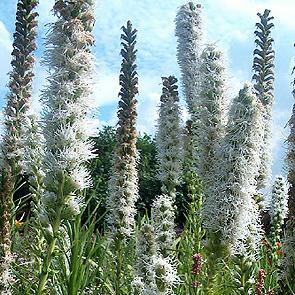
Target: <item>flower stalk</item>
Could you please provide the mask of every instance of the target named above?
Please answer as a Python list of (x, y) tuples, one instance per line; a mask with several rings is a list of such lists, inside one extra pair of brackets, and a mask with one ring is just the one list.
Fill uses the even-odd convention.
[(260, 190), (264, 188), (271, 173), (271, 141), (272, 135), (271, 131), (272, 125), (272, 109), (274, 100), (274, 96), (273, 92), (274, 88), (274, 63), (275, 53), (273, 49), (273, 44), (274, 40), (271, 36), (271, 31), (274, 25), (271, 21), (275, 18), (270, 15), (270, 10), (266, 9), (263, 14), (259, 13), (260, 22), (256, 23), (256, 27), (255, 36), (256, 36), (255, 43), (257, 48), (254, 51), (253, 69), (254, 73), (252, 79), (254, 83), (255, 94), (264, 106), (264, 117), (265, 125), (263, 143), (261, 150), (261, 162), (257, 178), (257, 189)]
[(136, 44), (137, 30), (133, 28), (132, 24), (129, 20), (126, 26), (122, 26), (121, 43), (122, 47), (121, 52), (122, 60), (119, 81), (121, 88), (119, 94), (120, 99), (118, 105), (118, 121), (116, 133), (116, 144), (114, 156), (114, 162), (112, 170), (112, 175), (109, 184), (109, 195), (107, 201), (107, 207), (109, 211), (107, 219), (112, 246), (115, 254), (115, 275), (114, 282), (115, 294), (122, 294), (123, 279), (125, 266), (125, 243), (133, 236), (135, 223), (134, 218), (136, 212), (135, 203), (138, 198), (138, 173), (137, 168), (138, 154), (136, 146), (137, 138), (136, 124), (137, 116), (137, 103), (136, 96), (138, 93), (138, 83), (136, 59)]
[(160, 100), (161, 101), (158, 122), (158, 127), (156, 135), (157, 158), (158, 164), (158, 178), (162, 183), (162, 192), (171, 196), (175, 201), (176, 186), (180, 184), (182, 169), (182, 131), (180, 125), (181, 121), (180, 116), (180, 109), (178, 104), (179, 100), (177, 86), (177, 80), (174, 76), (162, 77), (163, 84), (162, 93)]
[(155, 279), (155, 275), (153, 267), (153, 264), (156, 257), (156, 242), (154, 234), (154, 228), (149, 224), (143, 224), (137, 236), (136, 247), (136, 261), (134, 269), (135, 271), (135, 278), (133, 282), (134, 293), (136, 294), (136, 292), (141, 295), (155, 294), (156, 290)]
[(201, 85), (200, 62), (200, 57), (202, 52), (203, 44), (202, 9), (200, 4), (196, 5), (191, 1), (179, 7), (175, 21), (176, 25), (175, 32), (177, 39), (177, 58), (181, 73), (181, 80), (189, 115), (189, 119), (192, 123), (192, 144), (188, 147), (192, 156), (192, 164), (191, 168), (195, 169), (198, 162), (199, 142), (200, 144), (199, 135), (200, 129), (198, 125), (201, 117), (200, 112), (200, 107), (199, 103), (201, 98), (200, 93)]
[[(288, 146), (288, 150), (286, 160), (287, 165), (288, 169), (288, 175), (287, 177), (289, 185), (288, 196), (289, 194), (288, 203), (288, 211), (284, 241), (283, 246), (283, 251), (285, 254), (283, 261), (283, 270), (282, 274), (283, 278), (283, 285), (284, 291), (288, 292), (290, 289), (290, 283), (295, 289), (295, 284), (293, 283), (293, 279), (295, 275), (295, 104), (293, 104), (292, 114), (290, 119), (288, 123), (290, 129), (290, 133), (287, 140)], [(292, 93), (295, 99), (295, 87)], [(295, 80), (294, 78), (293, 87), (295, 86)], [(293, 70), (294, 72), (295, 66)]]
[(202, 189), (204, 198), (211, 193), (210, 191), (216, 178), (216, 167), (218, 164), (218, 153), (220, 149), (221, 141), (225, 133), (225, 126), (226, 122), (225, 111), (227, 106), (226, 95), (225, 67), (222, 53), (217, 49), (215, 45), (207, 45), (200, 56), (200, 96), (198, 104), (200, 108), (199, 113), (201, 118), (197, 121), (193, 120), (193, 129), (199, 129), (198, 135), (199, 139), (198, 148), (198, 159), (197, 171), (202, 181)]
[(33, 67), (35, 62), (34, 55), (36, 47), (35, 41), (36, 37), (37, 18), (38, 14), (34, 11), (38, 4), (38, 0), (19, 0), (17, 4), (17, 8), (15, 28), (11, 65), (12, 69), (9, 75), (9, 82), (8, 84), (9, 92), (6, 98), (6, 106), (4, 110), (4, 131), (3, 142), (1, 147), (2, 153), (1, 169), (0, 216), (0, 291), (9, 294), (9, 281), (11, 278), (9, 271), (11, 259), (11, 235), (13, 220), (12, 212), (13, 204), (13, 196), (19, 185), (20, 176), (23, 172), (24, 130), (24, 126), (28, 112), (30, 99), (32, 93)]
[(282, 228), (288, 212), (288, 186), (283, 176), (277, 176), (274, 183), (272, 191), (271, 207), (269, 212), (271, 219), (271, 236), (273, 244), (281, 240), (280, 236), (282, 231)]
[(114, 240), (119, 239), (125, 240), (130, 237), (134, 230), (135, 203), (138, 197), (138, 185), (137, 164), (138, 154), (136, 146), (137, 137), (136, 126), (137, 114), (136, 110), (137, 104), (136, 96), (138, 92), (138, 79), (136, 69), (136, 36), (137, 30), (133, 28), (129, 20), (126, 26), (122, 26), (123, 34), (121, 35), (122, 43), (121, 55), (123, 59), (121, 66), (120, 83), (121, 89), (119, 93), (120, 98), (118, 106), (118, 125), (116, 133), (116, 137), (117, 141), (115, 149), (113, 172), (109, 185), (109, 198), (107, 201), (107, 206), (109, 211), (108, 222), (111, 235)]
[(90, 49), (94, 42), (92, 32), (94, 21), (94, 9), (92, 0), (83, 0), (75, 2), (66, 0), (55, 1), (53, 11), (57, 18), (56, 22), (52, 24), (46, 38), (46, 51), (43, 63), (50, 69), (49, 83), (42, 95), (42, 101), (44, 105), (43, 132), (45, 138), (43, 167), (45, 175), (44, 183), (45, 189), (41, 199), (41, 208), (39, 219), (42, 226), (47, 245), (46, 254), (43, 258), (43, 265), (39, 278), (37, 294), (43, 294), (48, 278), (60, 228), (64, 220), (71, 219), (80, 213), (83, 202), (83, 190), (91, 185), (90, 175), (85, 166), (85, 162), (94, 157), (92, 150), (92, 145), (89, 141), (89, 137), (87, 113), (92, 105), (90, 79), (93, 68), (94, 59)]
[(196, 5), (192, 2), (188, 2), (180, 7), (177, 13), (175, 21), (176, 25), (175, 34), (178, 39), (177, 54), (178, 63), (180, 67), (182, 76), (181, 78), (189, 113), (191, 116), (194, 111), (194, 105), (199, 99), (199, 88), (200, 84), (199, 65), (199, 61), (202, 50), (203, 33), (202, 30), (202, 20), (201, 16), (202, 10), (200, 3)]
[(261, 238), (261, 229), (257, 207), (253, 201), (253, 196), (255, 192), (255, 176), (259, 168), (260, 162), (259, 152), (261, 139), (263, 135), (262, 107), (260, 103), (251, 92), (251, 87), (246, 85), (234, 100), (229, 113), (229, 120), (226, 129), (226, 134), (222, 143), (219, 158), (218, 174), (214, 186), (214, 193), (210, 194), (204, 201), (203, 215), (204, 217), (204, 224), (209, 233), (220, 233), (221, 242), (228, 247), (231, 254), (238, 254), (243, 255), (256, 250)]

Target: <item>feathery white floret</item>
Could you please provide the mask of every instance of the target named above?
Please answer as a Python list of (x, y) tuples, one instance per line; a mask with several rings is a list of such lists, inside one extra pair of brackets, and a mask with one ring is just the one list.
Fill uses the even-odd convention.
[(190, 118), (189, 118), (192, 122), (192, 137), (191, 146), (188, 147), (188, 152), (191, 156), (191, 165), (190, 169), (194, 169), (198, 163), (199, 157), (198, 153), (199, 149), (199, 141), (200, 143), (199, 134), (200, 130), (199, 121), (201, 117), (200, 110), (200, 93), (201, 85), (200, 62), (200, 57), (203, 47), (202, 10), (200, 3), (196, 5), (191, 1), (181, 6), (178, 11), (175, 19), (176, 25), (175, 35), (176, 35), (178, 43), (177, 48), (177, 58), (181, 73), (181, 80)]
[(175, 21), (176, 23), (176, 29), (175, 34), (178, 38), (177, 55), (178, 62), (181, 70), (183, 87), (188, 108), (190, 114), (193, 114), (193, 106), (195, 102), (199, 100), (199, 85), (200, 81), (199, 66), (199, 59), (202, 49), (202, 32), (201, 5), (195, 5), (192, 1), (179, 8)]
[(138, 154), (136, 145), (137, 139), (136, 123), (137, 117), (137, 101), (136, 96), (138, 93), (138, 79), (136, 69), (136, 36), (137, 30), (133, 28), (131, 22), (127, 21), (127, 26), (122, 26), (123, 34), (121, 35), (122, 43), (122, 47), (121, 52), (122, 58), (120, 78), (120, 84), (121, 86), (119, 94), (120, 99), (118, 105), (118, 123), (116, 133), (116, 144), (114, 156), (114, 162), (112, 170), (112, 174), (109, 185), (109, 195), (107, 201), (107, 206), (109, 213), (107, 219), (112, 240), (124, 241), (131, 236), (134, 231), (134, 227), (135, 223), (134, 218), (136, 211), (135, 204), (138, 197), (138, 179), (137, 166)]
[(154, 201), (152, 207), (152, 224), (154, 228), (155, 237), (157, 245), (157, 255), (153, 266), (155, 273), (155, 277), (157, 288), (157, 294), (173, 294), (172, 288), (178, 281), (177, 273), (171, 253), (173, 246), (173, 242), (175, 235), (174, 223), (175, 213), (174, 204), (176, 187), (180, 182), (182, 167), (182, 143), (180, 121), (180, 110), (178, 104), (179, 98), (176, 84), (177, 80), (174, 76), (170, 76), (162, 78), (163, 82), (163, 86), (158, 123), (158, 130), (156, 136), (157, 156), (159, 168), (158, 177), (162, 182), (162, 190), (164, 195), (158, 196)]
[(136, 258), (134, 270), (135, 274), (135, 278), (133, 282), (134, 287), (138, 294), (144, 295), (148, 295), (155, 294), (156, 287), (155, 282), (155, 275), (153, 267), (153, 263), (156, 256), (156, 243), (154, 234), (154, 230), (152, 226), (148, 224), (144, 224), (141, 228), (137, 236), (136, 245)]
[(281, 263), (283, 271), (283, 275), (284, 277), (292, 280), (294, 279), (295, 267), (295, 225), (294, 216), (293, 218), (288, 219), (286, 228), (285, 237), (283, 241), (283, 253), (285, 254)]
[(288, 186), (284, 177), (282, 176), (277, 176), (274, 183), (272, 191), (271, 206), (269, 212), (271, 219), (271, 223), (276, 233), (280, 233), (282, 229), (281, 229), (288, 212)]
[(257, 190), (261, 190), (267, 186), (271, 175), (272, 157), (271, 153), (272, 153), (271, 149), (272, 129), (272, 108), (269, 106), (264, 112), (264, 136), (263, 140), (264, 144), (260, 151), (261, 155), (261, 163), (259, 171), (259, 175), (257, 177)]
[[(49, 223), (49, 220), (47, 215), (41, 207), (41, 198), (44, 193), (44, 178), (45, 176), (42, 165), (44, 156), (44, 139), (41, 128), (39, 118), (37, 115), (30, 115), (27, 119), (24, 132), (25, 136), (25, 141), (24, 166), (24, 170), (29, 177), (30, 190), (32, 199), (31, 208), (33, 213), (33, 217), (30, 222), (34, 225), (33, 231), (38, 231), (38, 226), (35, 224), (39, 222), (43, 226), (47, 227)], [(34, 238), (39, 239), (38, 233)]]
[(19, 185), (18, 181), (23, 173), (24, 135), (22, 128), (26, 120), (28, 114), (29, 104), (32, 94), (32, 81), (34, 76), (33, 69), (35, 62), (34, 54), (36, 47), (37, 23), (38, 25), (37, 17), (38, 15), (35, 10), (38, 5), (38, 0), (18, 0), (17, 5), (15, 29), (13, 36), (13, 46), (11, 64), (11, 70), (9, 74), (8, 93), (6, 97), (6, 105), (3, 111), (3, 139), (0, 146), (1, 159), (0, 162), (0, 227), (0, 294), (7, 295), (11, 294), (11, 286), (14, 282), (10, 267), (13, 257), (11, 253), (12, 222), (15, 218), (13, 212), (13, 196)]
[(175, 217), (175, 210), (172, 197), (168, 195), (162, 195), (155, 198), (152, 207), (151, 215), (152, 219), (152, 224), (154, 228), (155, 239), (156, 239), (158, 251), (165, 257), (169, 255), (169, 251), (172, 247), (175, 236), (175, 231), (174, 227), (175, 227), (174, 221)]
[(141, 277), (136, 277), (132, 280), (131, 284), (132, 290), (132, 295), (141, 295), (143, 294), (145, 285)]
[(256, 37), (255, 41), (256, 47), (254, 51), (253, 67), (254, 73), (252, 78), (254, 81), (254, 86), (257, 97), (262, 103), (264, 107), (264, 133), (263, 144), (261, 147), (261, 162), (259, 170), (259, 174), (257, 177), (257, 188), (262, 189), (266, 186), (271, 174), (271, 159), (272, 117), (272, 109), (274, 100), (274, 96), (273, 92), (274, 88), (274, 63), (275, 53), (273, 49), (273, 39), (271, 36), (271, 31), (274, 25), (271, 21), (275, 18), (270, 15), (270, 10), (266, 9), (262, 14), (258, 13), (260, 20), (256, 25), (255, 33)]
[(158, 178), (162, 183), (162, 193), (174, 195), (175, 193), (175, 187), (180, 184), (180, 181), (182, 169), (182, 134), (180, 114), (180, 108), (178, 104), (179, 100), (176, 82), (178, 81), (175, 77), (171, 76), (167, 78), (163, 76), (163, 86), (161, 100), (156, 137), (157, 156), (158, 166)]
[[(88, 140), (88, 133), (83, 132), (87, 129), (88, 118), (87, 114), (91, 107), (92, 103), (91, 95), (92, 91), (91, 75), (94, 67), (94, 58), (89, 49), (94, 40), (91, 32), (94, 20), (93, 13), (93, 2), (89, 0), (82, 4), (71, 2), (57, 2), (54, 7), (54, 11), (58, 18), (56, 22), (52, 24), (46, 39), (46, 51), (44, 63), (50, 70), (50, 75), (48, 79), (48, 84), (42, 94), (42, 102), (44, 106), (44, 126), (43, 130), (45, 141), (44, 170), (46, 174), (45, 181), (46, 189), (49, 193), (54, 195), (51, 199), (51, 203), (47, 202), (45, 194), (43, 198), (43, 202), (49, 215), (54, 215), (55, 209), (66, 207), (61, 218), (69, 218), (71, 214), (76, 214), (80, 211), (77, 207), (81, 204), (78, 196), (75, 202), (73, 197), (80, 194), (80, 190), (90, 185), (90, 176), (84, 165), (86, 161), (94, 157), (92, 144)], [(57, 188), (63, 186), (62, 194)], [(75, 11), (75, 17), (73, 17), (72, 11)]]
[(260, 156), (259, 152), (263, 135), (263, 129), (262, 106), (251, 92), (252, 90), (249, 85), (245, 85), (245, 87), (240, 91), (239, 96), (235, 98), (229, 113), (229, 120), (226, 129), (226, 134), (222, 142), (217, 169), (217, 173), (213, 191), (205, 198), (203, 211), (204, 223), (206, 229), (215, 232), (220, 232), (222, 241), (228, 245), (229, 249), (232, 254), (244, 254), (249, 248), (255, 250), (261, 238), (261, 228), (258, 210), (253, 198), (255, 191), (255, 176), (257, 175), (260, 164)]
[(170, 295), (174, 294), (173, 289), (173, 288), (179, 284), (180, 280), (177, 273), (177, 268), (173, 260), (169, 257), (165, 257), (165, 258), (160, 255), (155, 258), (153, 266), (155, 273), (155, 278), (157, 289), (157, 293), (154, 294), (165, 295)]
[[(26, 121), (24, 135), (25, 133), (25, 141), (24, 164), (24, 170), (29, 177), (30, 184), (36, 188), (40, 185), (45, 175), (42, 169), (42, 165), (44, 154), (44, 138), (40, 124), (39, 117), (35, 115), (28, 116)], [(39, 196), (42, 194), (39, 192)]]
[(225, 130), (225, 112), (227, 106), (225, 84), (225, 70), (223, 58), (221, 51), (218, 50), (215, 45), (208, 45), (201, 54), (200, 61), (201, 89), (200, 87), (199, 110), (200, 117), (199, 121), (193, 120), (193, 128), (199, 130), (198, 135), (198, 148), (197, 153), (194, 157), (198, 159), (197, 171), (202, 180), (204, 196), (208, 195), (215, 179), (217, 160), (217, 153), (220, 148), (221, 139), (223, 138)]
[(121, 160), (124, 165), (124, 169), (115, 171), (111, 177), (109, 188), (109, 196), (107, 201), (107, 205), (110, 211), (108, 217), (108, 222), (111, 228), (111, 235), (113, 236), (118, 235), (124, 237), (129, 237), (133, 234), (134, 230), (134, 217), (136, 213), (135, 203), (138, 197), (138, 184), (137, 168), (137, 162), (135, 157), (131, 157), (126, 154), (126, 157), (122, 157)]
[[(288, 144), (287, 162), (288, 172), (289, 191), (288, 210), (288, 219), (286, 224), (286, 228), (285, 237), (283, 245), (283, 251), (285, 254), (283, 261), (283, 274), (285, 278), (291, 280), (294, 278), (295, 270), (295, 104), (293, 104), (292, 114), (288, 124), (290, 128), (290, 133), (287, 140)], [(295, 87), (292, 93), (295, 99)], [(295, 86), (295, 79), (292, 85)]]

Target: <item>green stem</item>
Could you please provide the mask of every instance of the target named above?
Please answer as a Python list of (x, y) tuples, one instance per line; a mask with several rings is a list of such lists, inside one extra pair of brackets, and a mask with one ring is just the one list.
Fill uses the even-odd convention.
[(116, 295), (120, 295), (122, 293), (120, 292), (121, 286), (121, 277), (123, 262), (122, 239), (119, 238), (116, 244), (116, 276), (115, 289), (115, 293)]
[[(49, 243), (47, 249), (47, 253), (45, 258), (43, 261), (42, 271), (40, 277), (39, 281), (38, 288), (36, 295), (42, 295), (47, 282), (47, 280), (50, 268), (53, 255), (57, 239), (59, 229), (62, 221), (62, 217), (63, 205), (61, 204), (58, 208), (54, 217), (54, 221), (52, 223), (52, 234), (53, 234), (52, 238), (50, 242), (46, 239)], [(64, 175), (62, 175), (62, 179), (59, 185), (58, 192), (58, 197), (63, 200), (64, 198), (64, 191), (65, 179)]]
[(208, 259), (207, 262), (207, 278), (206, 289), (205, 287), (206, 293), (204, 294), (213, 294), (215, 279), (216, 274), (219, 272), (221, 259), (224, 259), (227, 255), (227, 250), (225, 246), (222, 246), (219, 232), (213, 233), (215, 232), (207, 233), (208, 237), (208, 245), (205, 250), (206, 250)]
[(42, 295), (46, 285), (50, 268), (54, 251), (57, 239), (57, 236), (61, 221), (62, 205), (57, 212), (56, 216), (54, 217), (56, 218), (54, 222), (52, 227), (53, 231), (53, 236), (47, 248), (47, 253), (45, 258), (43, 261), (42, 271), (40, 277), (39, 281), (38, 288), (36, 295)]
[(77, 286), (79, 289), (79, 284), (77, 284), (78, 273), (80, 269), (78, 264), (79, 260), (79, 244), (78, 246), (79, 240), (79, 233), (77, 229), (81, 226), (79, 222), (74, 221), (71, 227), (72, 229), (73, 227), (73, 234), (72, 232), (73, 238), (72, 253), (70, 271), (71, 269), (71, 272), (68, 289), (69, 287), (68, 293), (69, 295), (73, 295), (78, 294), (78, 291)]
[(50, 267), (52, 259), (52, 254), (53, 254), (57, 238), (53, 238), (49, 245), (48, 245), (46, 258), (45, 259), (43, 262), (43, 265), (41, 274), (38, 287), (37, 295), (42, 295), (46, 285), (47, 280)]

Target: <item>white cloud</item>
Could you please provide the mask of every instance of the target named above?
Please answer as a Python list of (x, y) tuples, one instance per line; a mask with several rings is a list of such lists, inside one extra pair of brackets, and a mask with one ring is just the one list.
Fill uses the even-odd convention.
[(271, 146), (272, 158), (272, 181), (274, 181), (275, 175), (284, 174), (286, 173), (284, 161), (286, 156), (287, 148), (286, 140), (289, 134), (290, 129), (285, 127), (285, 126), (290, 116), (290, 112), (286, 112), (285, 110), (276, 110), (275, 108), (273, 117), (272, 134)]
[(2, 48), (6, 50), (11, 50), (12, 43), (10, 39), (10, 35), (4, 24), (0, 20), (0, 31), (1, 43), (0, 43)]
[(40, 2), (37, 9), (38, 9), (39, 15), (38, 22), (39, 20), (39, 30), (43, 30), (44, 28), (44, 24), (46, 24), (54, 21), (55, 18), (52, 13), (52, 9), (54, 5), (54, 0), (47, 0), (45, 1), (40, 1)]
[(100, 107), (114, 103), (118, 100), (119, 86), (119, 74), (115, 73), (104, 72), (99, 70), (95, 78), (96, 80), (94, 86), (93, 98), (95, 102), (94, 101), (94, 106), (96, 107)]
[(0, 89), (4, 89), (8, 79), (7, 73), (9, 72), (10, 68), (11, 55), (12, 47), (12, 42), (10, 38), (10, 34), (3, 23), (0, 20), (0, 62), (1, 66), (0, 77)]
[(275, 110), (273, 117), (272, 134), (273, 134), (271, 143), (271, 147), (273, 158), (274, 161), (278, 160), (279, 154), (284, 146), (285, 147), (286, 147), (285, 142), (288, 136), (289, 130), (288, 128), (285, 128), (286, 122), (290, 116), (290, 112)]
[(142, 101), (140, 97), (137, 99), (139, 100), (138, 107), (138, 124), (137, 129), (138, 127), (139, 132), (143, 133), (152, 134), (155, 132), (156, 128), (156, 123), (158, 116), (158, 107), (160, 100), (160, 93), (154, 92), (149, 92), (151, 93), (146, 93), (142, 95)]
[[(1, 95), (5, 95), (6, 87), (6, 85), (8, 81), (8, 75), (7, 75), (10, 69), (11, 54), (10, 56), (10, 54), (12, 50), (12, 42), (10, 38), (10, 35), (4, 24), (0, 21), (0, 62), (1, 66), (0, 77), (0, 90), (4, 90), (0, 92)], [(3, 127), (2, 123), (3, 119), (3, 113), (0, 109), (0, 135), (1, 135), (3, 131)]]
[(177, 6), (183, 2), (179, 0), (171, 0), (167, 8), (167, 4), (160, 1), (154, 1), (144, 0), (140, 1), (128, 0), (116, 0), (115, 5), (110, 1), (103, 1), (97, 6), (96, 15), (104, 15), (97, 22), (95, 28), (95, 34), (97, 37), (97, 57), (111, 67), (120, 63), (119, 55), (120, 49), (120, 30), (121, 26), (126, 24), (127, 20), (131, 20), (134, 26), (138, 31), (138, 60), (139, 72), (152, 71), (157, 72), (159, 76), (163, 75), (167, 75), (174, 72), (178, 69), (175, 54), (176, 50), (174, 32), (174, 20)]
[(275, 0), (261, 1), (253, 0), (221, 0), (216, 3), (219, 9), (223, 9), (227, 10), (228, 15), (232, 16), (234, 12), (238, 14), (248, 21), (254, 19), (256, 16), (257, 12), (262, 12), (266, 9), (270, 9), (272, 14), (275, 18), (277, 23), (280, 23), (281, 25), (288, 26), (288, 29), (294, 30), (295, 24), (294, 12), (295, 10), (295, 1), (291, 0), (279, 0), (281, 1)]

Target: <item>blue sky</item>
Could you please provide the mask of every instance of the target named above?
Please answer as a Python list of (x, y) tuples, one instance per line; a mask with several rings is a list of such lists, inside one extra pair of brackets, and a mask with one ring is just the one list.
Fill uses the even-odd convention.
[[(94, 52), (97, 59), (97, 72), (95, 76), (95, 88), (94, 97), (95, 101), (97, 125), (116, 123), (117, 94), (119, 89), (118, 82), (118, 75), (120, 68), (120, 29), (129, 18), (138, 30), (138, 64), (139, 82), (138, 111), (139, 115), (138, 128), (140, 132), (154, 133), (155, 127), (155, 122), (157, 118), (157, 110), (161, 89), (161, 77), (173, 74), (179, 77), (179, 70), (176, 59), (176, 39), (174, 35), (174, 19), (178, 7), (187, 2), (183, 0), (164, 0), (160, 1), (152, 0), (99, 0), (96, 6), (96, 23), (95, 30), (96, 44), (94, 48)], [(271, 9), (275, 24), (273, 35), (275, 42), (276, 58), (275, 62), (276, 70), (274, 115), (272, 148), (273, 154), (273, 175), (282, 173), (283, 160), (286, 147), (284, 142), (288, 134), (288, 130), (284, 128), (289, 118), (293, 101), (291, 94), (291, 72), (293, 64), (295, 33), (295, 19), (292, 13), (295, 11), (295, 0), (199, 0), (203, 7), (204, 17), (204, 27), (206, 31), (208, 43), (215, 42), (224, 52), (228, 69), (228, 99), (232, 99), (244, 82), (250, 81), (251, 75), (252, 54), (254, 47), (254, 38), (253, 34), (258, 11), (262, 12), (266, 8)], [(17, 0), (0, 1), (0, 107), (4, 106), (4, 99), (6, 91), (7, 73), (10, 68), (9, 64)], [(40, 59), (44, 48), (42, 44), (47, 28), (45, 24), (54, 20), (50, 12), (55, 0), (40, 0), (40, 5), (38, 9), (40, 23), (39, 28), (36, 73), (32, 106), (35, 110), (39, 110), (38, 97), (46, 76), (46, 70), (40, 66)], [(183, 112), (183, 118), (187, 118), (182, 98)]]

